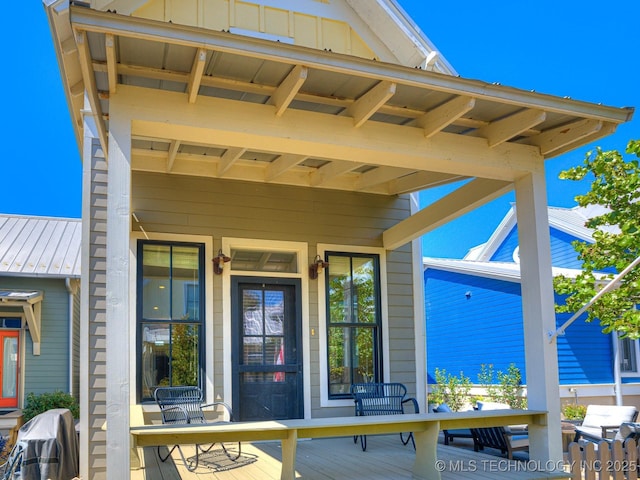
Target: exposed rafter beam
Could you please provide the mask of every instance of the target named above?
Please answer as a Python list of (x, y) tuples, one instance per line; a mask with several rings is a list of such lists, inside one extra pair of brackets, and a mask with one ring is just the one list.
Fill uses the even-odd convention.
[(85, 30), (75, 32), (81, 70), (85, 88), (87, 91), (88, 100), (91, 107), (98, 132), (98, 136), (106, 159), (108, 160), (108, 139), (107, 132), (102, 110), (98, 96), (98, 92), (94, 73), (91, 67), (91, 55)]
[(276, 89), (269, 102), (276, 107), (276, 116), (281, 116), (293, 100), (307, 78), (308, 74), (308, 69), (297, 64)]
[(548, 130), (536, 136), (527, 139), (527, 144), (539, 146), (542, 155), (546, 155), (590, 135), (600, 131), (603, 125), (603, 121), (585, 119), (573, 122), (573, 123)]
[(209, 49), (256, 59), (275, 61), (292, 65), (304, 65), (309, 68), (382, 81), (386, 81), (458, 95), (480, 97), (487, 101), (540, 109), (577, 116), (582, 116), (620, 123), (630, 120), (634, 110), (630, 108), (616, 108), (561, 98), (484, 82), (380, 62), (348, 55), (341, 55), (278, 42), (213, 31), (200, 28), (166, 23), (137, 17), (111, 14), (73, 5), (69, 7), (73, 28), (103, 33), (113, 33), (117, 35), (197, 48), (206, 45)]
[[(246, 93), (253, 93), (258, 95), (273, 96), (277, 87), (219, 77), (203, 76), (201, 85), (214, 88), (221, 88)], [(158, 80), (172, 81), (178, 83), (187, 83), (189, 74), (187, 73), (119, 63), (117, 72), (122, 75), (136, 76)], [(346, 109), (352, 104), (353, 100), (341, 98), (315, 95), (303, 92), (298, 92), (294, 100), (331, 106)], [(381, 106), (378, 113), (416, 119), (424, 115), (424, 111), (401, 106), (385, 104)], [(453, 121), (452, 125), (478, 129), (487, 126), (489, 122), (477, 119), (461, 117)], [(106, 72), (106, 66), (104, 62), (94, 61), (93, 65), (96, 72)], [(538, 135), (539, 131), (531, 129), (522, 133), (527, 136)]]
[(187, 87), (188, 99), (189, 103), (195, 103), (199, 91), (206, 60), (206, 50), (203, 48), (199, 48), (195, 56), (192, 68), (191, 70)]
[(490, 147), (493, 147), (509, 140), (521, 134), (546, 120), (546, 112), (534, 109), (532, 110), (525, 110), (499, 120), (492, 122), (488, 125), (482, 128), (478, 129), (475, 133), (479, 136), (486, 138)]
[(357, 162), (343, 161), (334, 161), (322, 166), (310, 174), (310, 186), (320, 186), (328, 183), (333, 179), (339, 176), (347, 173), (357, 168), (361, 165)]
[(416, 124), (424, 129), (425, 137), (429, 138), (442, 130), (473, 108), (475, 104), (475, 99), (465, 96), (460, 96), (441, 105), (424, 114), (423, 116), (416, 119)]
[[(352, 126), (352, 118), (300, 110), (291, 109), (286, 116), (275, 117), (271, 106), (220, 98), (200, 97), (197, 104), (186, 110), (175, 102), (184, 102), (184, 97), (175, 92), (160, 92), (137, 87), (121, 85), (117, 96), (112, 99), (124, 113), (132, 117), (132, 134), (155, 138), (170, 138), (203, 145), (218, 145), (307, 156), (317, 156), (320, 151), (323, 159), (355, 161), (363, 164), (401, 167), (410, 170), (425, 170), (512, 181), (527, 172), (538, 172), (544, 169), (543, 160), (537, 147), (519, 144), (500, 145), (490, 149), (485, 139), (443, 132), (429, 139), (424, 138), (422, 130), (412, 127), (368, 122), (356, 132)], [(172, 122), (158, 120), (158, 113), (172, 111)]]
[(245, 153), (247, 149), (242, 147), (230, 147), (221, 157), (221, 159), (218, 165), (218, 176), (222, 178), (225, 174), (241, 156)]
[(105, 34), (105, 42), (106, 54), (108, 79), (109, 91), (110, 94), (115, 94), (117, 90), (117, 64), (115, 46), (115, 38), (113, 34)]
[(33, 345), (33, 355), (40, 355), (41, 337), (41, 302), (30, 304), (23, 304), (23, 310), (29, 329)]
[(172, 140), (169, 148), (167, 160), (167, 166), (166, 170), (169, 174), (173, 168), (174, 162), (181, 144), (181, 142), (177, 140)]
[(480, 179), (474, 179), (442, 198), (408, 218), (400, 222), (383, 233), (383, 244), (385, 249), (393, 250), (462, 215), (488, 202), (497, 198), (513, 189), (513, 183), (496, 180)]
[(353, 117), (354, 127), (360, 127), (374, 114), (395, 94), (396, 88), (396, 84), (388, 81), (384, 81), (379, 83), (355, 101), (347, 110), (347, 115)]
[(282, 155), (270, 163), (266, 169), (265, 176), (265, 181), (269, 182), (272, 181), (284, 173), (291, 168), (303, 161), (309, 157), (298, 155)]
[(613, 133), (616, 131), (617, 125), (613, 123), (604, 123), (603, 127), (599, 130), (591, 134), (581, 138), (571, 143), (565, 145), (546, 154), (544, 158), (551, 158), (572, 150), (586, 144), (589, 144)]
[(391, 181), (404, 173), (407, 174), (412, 172), (404, 168), (392, 167), (379, 167), (361, 174), (357, 180), (355, 188), (358, 190), (366, 190), (367, 188)]
[(410, 193), (426, 189), (444, 185), (465, 179), (467, 177), (442, 173), (422, 171), (403, 176), (392, 181), (389, 186), (388, 194), (399, 194)]

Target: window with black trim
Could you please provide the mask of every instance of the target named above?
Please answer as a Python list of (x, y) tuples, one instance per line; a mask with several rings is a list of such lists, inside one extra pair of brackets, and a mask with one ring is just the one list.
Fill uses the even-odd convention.
[(204, 357), (203, 353), (204, 325), (204, 244), (145, 241), (140, 241), (138, 245), (137, 272), (138, 286), (137, 304), (138, 346), (138, 390), (141, 401), (153, 400), (153, 392), (157, 386), (201, 386)]
[(329, 398), (350, 398), (350, 388), (353, 383), (382, 382), (382, 376), (380, 273), (379, 256), (374, 254), (363, 254), (327, 252), (324, 259), (329, 263), (326, 277), (328, 368)]

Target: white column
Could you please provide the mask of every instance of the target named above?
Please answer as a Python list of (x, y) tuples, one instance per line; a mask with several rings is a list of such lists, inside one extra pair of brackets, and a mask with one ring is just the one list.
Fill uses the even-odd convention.
[(119, 480), (130, 477), (129, 435), (130, 367), (129, 334), (130, 328), (130, 300), (136, 296), (130, 294), (129, 264), (130, 252), (130, 209), (131, 171), (130, 167), (131, 143), (131, 120), (118, 114), (118, 103), (113, 99), (110, 105), (107, 205), (107, 245), (106, 290), (106, 377), (107, 384), (106, 399), (107, 434), (107, 480)]
[(520, 256), (527, 392), (529, 409), (544, 410), (548, 411), (548, 424), (544, 426), (531, 425), (529, 429), (530, 445), (530, 459), (543, 462), (561, 462), (562, 456), (559, 381), (556, 343), (548, 341), (548, 332), (555, 331), (555, 315), (551, 263), (550, 240), (544, 171), (526, 175), (515, 183)]

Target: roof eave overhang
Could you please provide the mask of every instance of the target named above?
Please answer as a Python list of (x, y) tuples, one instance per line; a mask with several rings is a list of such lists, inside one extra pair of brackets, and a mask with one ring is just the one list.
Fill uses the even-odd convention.
[(629, 121), (633, 115), (634, 109), (629, 107), (618, 108), (564, 98), (473, 80), (345, 55), (292, 45), (199, 28), (97, 11), (84, 7), (71, 6), (71, 23), (74, 30), (107, 33), (198, 48), (207, 48), (240, 55), (291, 64), (302, 64), (310, 67), (381, 80), (387, 80), (458, 95), (481, 97), (486, 100), (532, 108), (540, 108), (551, 111), (619, 124)]

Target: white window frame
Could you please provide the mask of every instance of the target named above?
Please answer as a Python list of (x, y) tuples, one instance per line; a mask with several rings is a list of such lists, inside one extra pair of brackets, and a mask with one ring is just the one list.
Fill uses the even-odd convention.
[(310, 332), (309, 318), (308, 244), (304, 242), (281, 241), (244, 238), (222, 237), (222, 251), (229, 255), (232, 249), (295, 252), (298, 260), (297, 272), (274, 272), (237, 270), (233, 270), (233, 261), (225, 265), (222, 274), (222, 296), (221, 300), (223, 323), (223, 350), (224, 390), (227, 394), (229, 399), (233, 398), (232, 385), (232, 355), (231, 300), (231, 276), (241, 276), (279, 278), (295, 278), (300, 279), (301, 289), (302, 338), (303, 358), (303, 388), (304, 418), (311, 418), (310, 338), (306, 332)]

